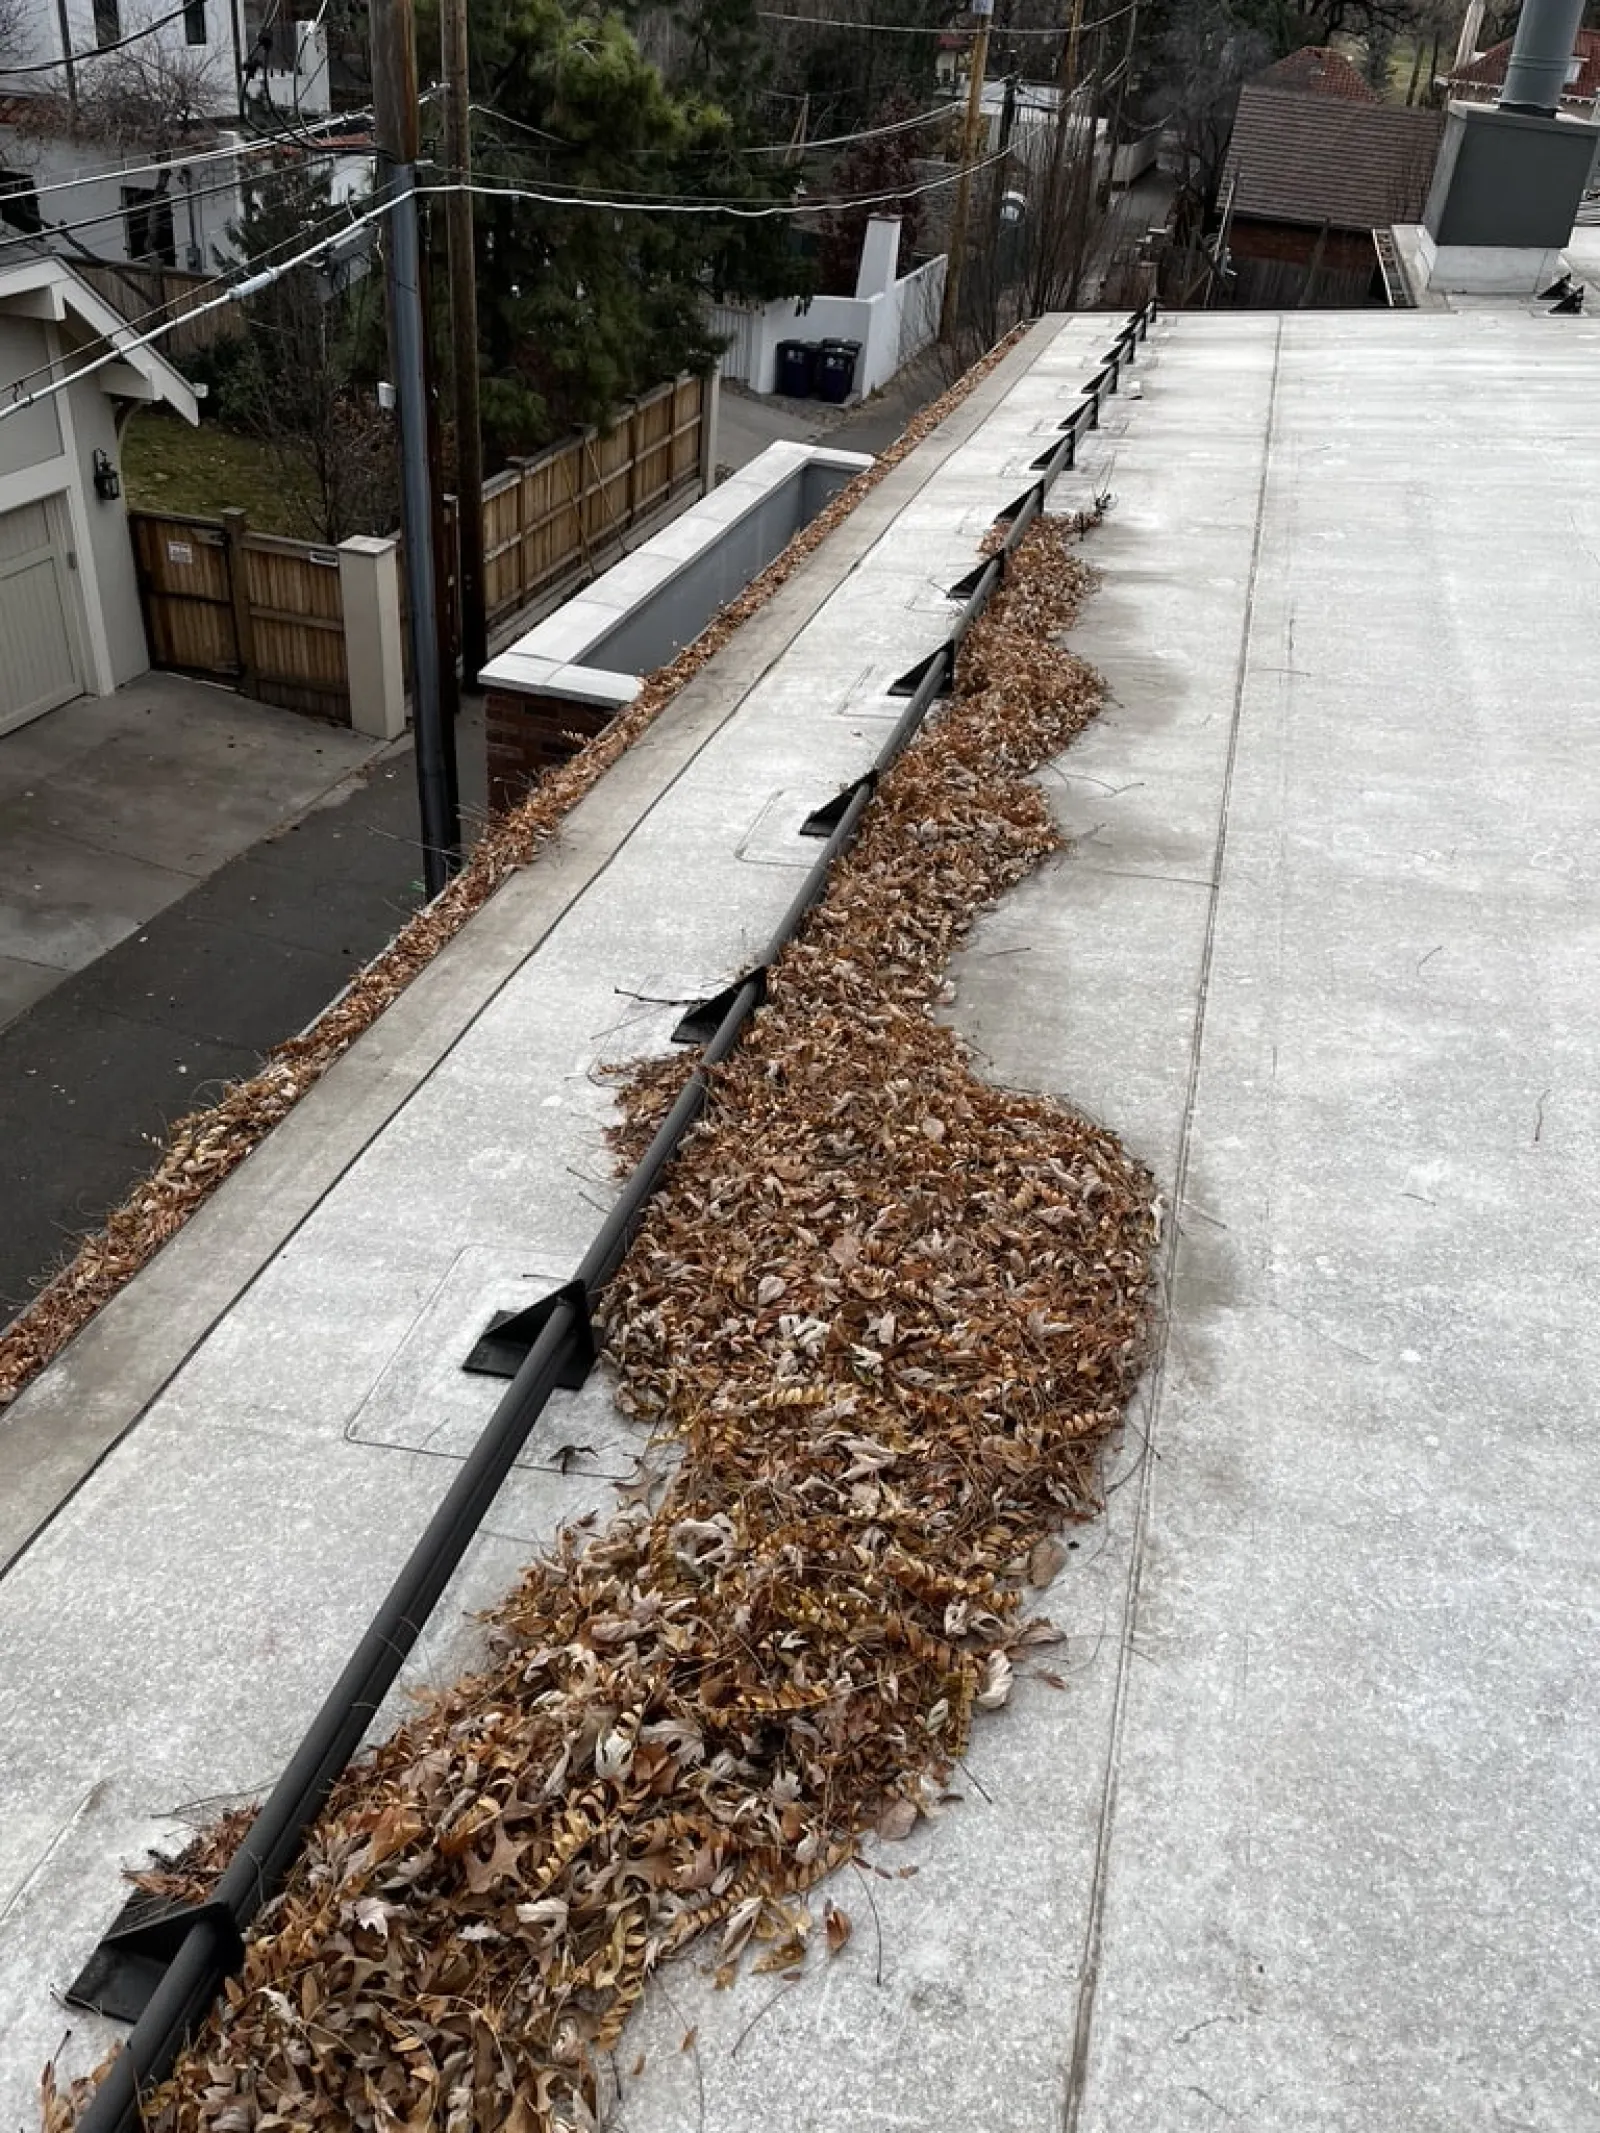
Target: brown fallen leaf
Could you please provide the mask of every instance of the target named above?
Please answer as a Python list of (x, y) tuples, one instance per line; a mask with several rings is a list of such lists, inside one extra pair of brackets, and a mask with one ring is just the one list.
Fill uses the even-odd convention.
[(890, 1842), (902, 1841), (910, 1835), (918, 1819), (918, 1810), (910, 1800), (900, 1796), (890, 1801), (880, 1813), (876, 1826), (879, 1836)]
[(697, 2026), (691, 2026), (683, 2034), (679, 2047), (680, 2053), (686, 2053), (693, 2049), (697, 2040)]
[[(581, 2122), (654, 1964), (702, 1938), (725, 1990), (749, 1950), (797, 1975), (803, 1893), (848, 1859), (876, 1815), (892, 1842), (939, 1812), (985, 1693), (1004, 1679), (987, 1659), (1062, 1639), (1051, 1623), (1026, 1621), (1025, 1582), (1037, 1543), (1098, 1502), (1098, 1455), (1138, 1370), (1150, 1293), (1151, 1183), (1108, 1134), (1050, 1101), (988, 1086), (936, 1014), (951, 944), (1059, 841), (1030, 768), (1060, 748), (1099, 702), (1095, 680), (1054, 641), (1086, 579), (1054, 530), (1014, 555), (999, 605), (964, 642), (957, 684), (938, 719), (894, 767), (803, 935), (773, 966), (767, 1006), (715, 1077), (714, 1100), (604, 1298), (606, 1351), (625, 1410), (663, 1447), (660, 1495), (564, 1527), (493, 1614), (482, 1671), (434, 1695), (340, 1780), (294, 1877), (250, 1941), (244, 1971), (149, 2111), (149, 2133), (218, 2133), (216, 2089), (247, 2071), (253, 2112), (313, 2126), (365, 2122), (380, 2101), (397, 2125), (442, 2124), (456, 2054), (487, 2051), (468, 2008), (496, 2009), (494, 2049), (531, 2128)], [(632, 1071), (619, 1099), (618, 1150), (644, 1144), (693, 1064), (676, 1058)], [(155, 1892), (203, 1896), (240, 1835), (218, 1824)], [(491, 1850), (521, 1849), (510, 1876), (474, 1893), (497, 1865)], [(304, 2057), (312, 2013), (340, 2050)], [(368, 1895), (385, 1906), (386, 1936), (356, 1913)], [(779, 1268), (782, 1294), (757, 1307), (755, 1284)], [(829, 1240), (858, 1233), (861, 1254), (845, 1267)]]
[(1046, 1618), (1036, 1618), (1025, 1625), (1013, 1641), (1021, 1647), (1040, 1648), (1060, 1644), (1066, 1641), (1065, 1633)]
[(485, 1893), (502, 1880), (515, 1876), (522, 1853), (527, 1849), (527, 1840), (512, 1841), (502, 1824), (496, 1824), (492, 1851), (486, 1860), (475, 1854), (468, 1856), (465, 1864), (464, 1879), (469, 1890), (476, 1895)]
[(632, 2066), (631, 2071), (631, 2078), (637, 2079), (643, 2074), (647, 2061), (647, 2054), (641, 2050)]
[(1045, 1537), (1035, 1543), (1029, 1555), (1028, 1582), (1036, 1588), (1048, 1588), (1067, 1562), (1067, 1550), (1055, 1537)]
[(805, 1945), (798, 1935), (790, 1934), (757, 1958), (752, 1965), (753, 1973), (759, 1975), (772, 1974), (792, 1969), (796, 1964), (803, 1964), (805, 1957)]
[(825, 1906), (824, 1921), (827, 1946), (830, 1957), (838, 1955), (850, 1939), (854, 1927), (848, 1914), (830, 1902)]

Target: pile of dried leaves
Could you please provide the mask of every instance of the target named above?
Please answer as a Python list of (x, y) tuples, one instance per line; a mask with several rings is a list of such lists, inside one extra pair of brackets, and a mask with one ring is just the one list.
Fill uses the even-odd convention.
[[(654, 1965), (714, 1928), (725, 1974), (756, 1943), (758, 1968), (790, 1971), (849, 1930), (830, 1905), (818, 1930), (799, 1896), (873, 1829), (902, 1836), (936, 1801), (978, 1709), (1004, 1704), (1018, 1654), (1054, 1633), (1023, 1618), (1022, 1592), (1062, 1560), (1051, 1535), (1095, 1508), (1097, 1449), (1116, 1424), (1140, 1363), (1155, 1226), (1150, 1182), (1110, 1135), (1046, 1100), (999, 1091), (973, 1075), (959, 1039), (935, 1019), (950, 955), (980, 911), (1059, 841), (1029, 771), (1065, 746), (1101, 699), (1096, 675), (1053, 642), (1087, 587), (1070, 527), (1035, 527), (961, 656), (957, 693), (888, 776), (823, 904), (772, 972), (768, 1003), (727, 1065), (607, 1299), (606, 1343), (624, 1403), (679, 1448), (671, 1480), (632, 1488), (609, 1526), (568, 1532), (494, 1615), (492, 1663), (432, 1702), (342, 1782), (287, 1890), (258, 1922), (243, 1973), (146, 2116), (159, 2133), (323, 2126), (547, 2129), (592, 2126), (605, 2107), (604, 2060)], [(680, 1059), (639, 1070), (623, 1093), (623, 1152), (647, 1135), (686, 1067)], [(232, 1830), (220, 1831), (190, 1877), (225, 1856)]]
[(0, 1409), (9, 1404), (158, 1250), (436, 955), (511, 873), (533, 862), (572, 808), (748, 618), (776, 592), (835, 526), (969, 394), (1027, 330), (1023, 325), (911, 422), (901, 438), (860, 475), (670, 664), (649, 677), (632, 705), (568, 764), (543, 779), (526, 800), (490, 825), (452, 886), (417, 914), (305, 1033), (275, 1050), (259, 1073), (230, 1087), (215, 1104), (183, 1117), (172, 1127), (157, 1165), (0, 1335)]

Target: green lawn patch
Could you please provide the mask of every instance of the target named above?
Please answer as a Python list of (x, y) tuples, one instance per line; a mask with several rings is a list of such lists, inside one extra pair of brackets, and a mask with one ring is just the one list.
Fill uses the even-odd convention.
[(304, 488), (304, 477), (273, 448), (204, 417), (196, 429), (165, 409), (140, 409), (124, 433), (121, 456), (125, 495), (132, 507), (214, 518), (229, 507), (246, 511), (252, 529), (312, 540), (319, 534)]

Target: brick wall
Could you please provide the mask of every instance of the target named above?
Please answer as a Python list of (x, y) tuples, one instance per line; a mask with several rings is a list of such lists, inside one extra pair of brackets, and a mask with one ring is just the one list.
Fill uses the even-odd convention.
[(569, 760), (588, 740), (603, 730), (615, 715), (613, 707), (588, 705), (560, 698), (505, 691), (490, 691), (486, 698), (488, 794), (491, 811), (501, 812), (521, 798), (545, 772)]

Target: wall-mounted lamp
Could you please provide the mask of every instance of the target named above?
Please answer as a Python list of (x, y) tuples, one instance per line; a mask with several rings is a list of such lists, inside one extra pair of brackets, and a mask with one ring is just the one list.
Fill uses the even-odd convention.
[(93, 485), (97, 496), (104, 501), (116, 500), (121, 494), (120, 475), (107, 454), (102, 449), (96, 449), (93, 454)]

